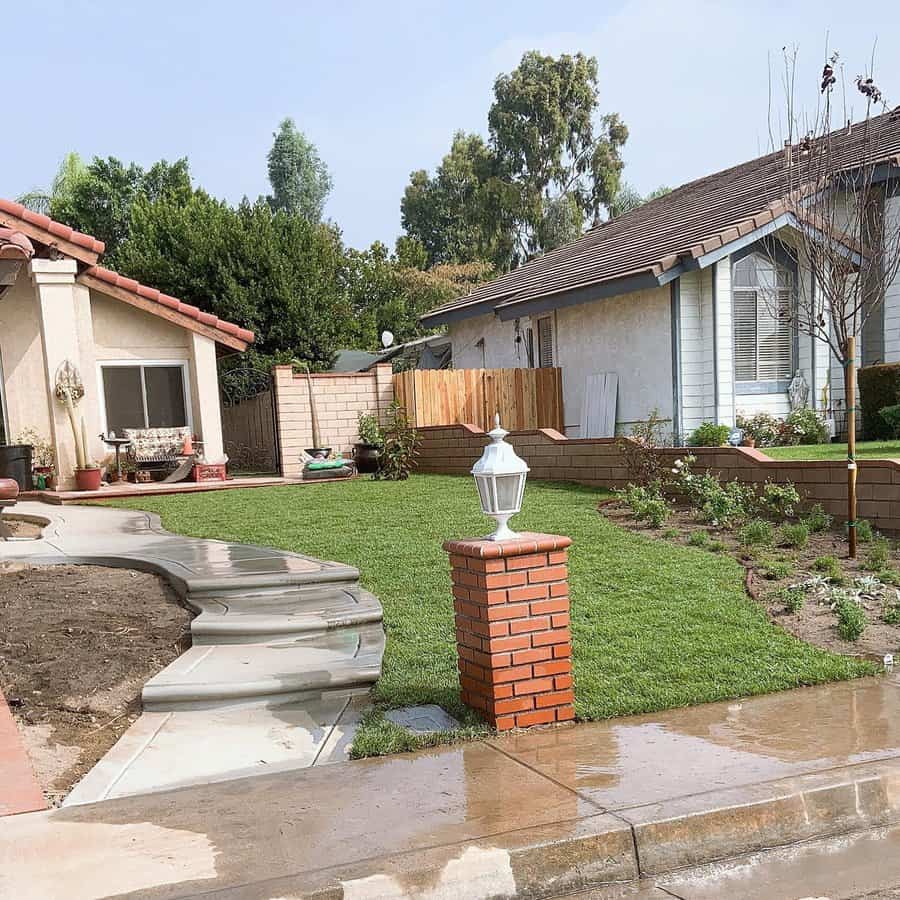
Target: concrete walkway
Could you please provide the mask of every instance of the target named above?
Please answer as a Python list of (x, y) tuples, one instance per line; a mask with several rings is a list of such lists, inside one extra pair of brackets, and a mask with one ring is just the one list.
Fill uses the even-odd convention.
[(94, 507), (57, 506), (22, 501), (14, 514), (47, 523), (40, 540), (0, 543), (0, 562), (69, 563), (122, 566), (151, 571), (168, 579), (185, 603), (199, 613), (191, 625), (193, 646), (145, 684), (142, 693), (143, 715), (65, 800), (71, 804), (238, 776), (287, 764), (296, 767), (343, 759), (369, 689), (379, 675), (384, 643), (381, 606), (374, 596), (360, 588), (356, 568), (269, 548), (176, 536), (163, 530), (156, 516), (141, 512)]
[[(413, 754), (265, 775), (0, 819), (0, 895), (26, 900), (64, 894), (70, 900), (126, 895), (157, 900), (205, 896), (229, 900), (270, 900), (275, 897), (465, 899), (553, 897), (594, 886), (596, 897), (762, 897), (773, 900), (851, 895), (828, 890), (828, 873), (837, 878), (835, 866), (817, 861), (819, 851), (838, 861), (841, 849), (857, 843), (854, 890), (887, 882), (877, 863), (900, 848), (896, 827), (900, 821), (900, 676), (886, 676), (656, 714), (531, 732)], [(752, 872), (769, 873), (757, 885)], [(810, 890), (798, 890), (806, 872)], [(790, 847), (776, 858), (769, 850)]]

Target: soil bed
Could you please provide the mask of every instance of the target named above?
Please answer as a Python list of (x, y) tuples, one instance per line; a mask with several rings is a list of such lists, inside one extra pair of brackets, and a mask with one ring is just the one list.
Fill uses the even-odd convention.
[[(709, 545), (722, 544), (714, 550), (701, 545), (697, 552), (719, 552), (731, 555), (747, 568), (747, 589), (750, 596), (765, 608), (770, 620), (804, 641), (832, 652), (868, 658), (881, 663), (885, 654), (897, 655), (900, 650), (900, 626), (884, 623), (885, 600), (894, 604), (900, 597), (892, 584), (883, 585), (884, 600), (861, 595), (861, 606), (866, 616), (866, 628), (856, 641), (843, 640), (838, 633), (836, 615), (830, 604), (821, 600), (811, 591), (799, 611), (793, 612), (786, 608), (783, 590), (822, 573), (816, 568), (815, 561), (823, 557), (833, 557), (838, 561), (845, 586), (853, 590), (855, 579), (874, 575), (887, 579), (889, 573), (900, 583), (900, 554), (892, 541), (888, 565), (874, 572), (867, 564), (868, 543), (859, 543), (857, 560), (849, 560), (846, 538), (843, 533), (833, 530), (809, 534), (807, 546), (799, 550), (777, 545), (778, 526), (773, 524), (776, 541), (769, 547), (746, 547), (741, 545), (735, 532), (719, 529), (699, 523), (689, 508), (677, 507), (661, 528), (655, 528), (635, 520), (628, 506), (616, 499), (600, 505), (600, 512), (617, 525), (684, 546), (690, 546), (690, 535), (696, 532), (707, 532)], [(788, 575), (778, 570), (788, 566)]]
[(140, 692), (144, 682), (179, 656), (190, 643), (188, 628), (192, 615), (179, 601), (167, 584), (156, 576), (129, 570), (88, 566), (27, 567), (15, 564), (0, 568), (0, 684), (23, 735), (38, 780), (50, 803), (57, 805), (71, 788), (107, 752), (140, 713)]
[(37, 524), (19, 519), (16, 519), (12, 516), (4, 516), (3, 521), (11, 530), (13, 537), (35, 539), (39, 538), (43, 527)]

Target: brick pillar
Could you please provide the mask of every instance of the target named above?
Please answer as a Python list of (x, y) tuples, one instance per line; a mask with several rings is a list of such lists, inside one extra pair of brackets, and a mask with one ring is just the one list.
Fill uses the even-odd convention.
[(445, 542), (444, 548), (450, 555), (453, 587), (460, 680), (463, 703), (480, 711), (499, 731), (574, 719), (567, 559), (570, 537), (527, 533), (514, 540), (496, 542), (478, 539)]

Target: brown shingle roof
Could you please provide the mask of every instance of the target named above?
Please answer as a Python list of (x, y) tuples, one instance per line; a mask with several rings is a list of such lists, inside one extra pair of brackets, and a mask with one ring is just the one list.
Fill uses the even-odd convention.
[[(791, 210), (785, 200), (785, 151), (781, 150), (688, 183), (621, 216), (595, 226), (577, 240), (545, 254), (455, 300), (436, 308), (422, 318), (429, 325), (495, 309), (509, 316), (519, 304), (603, 284), (640, 278), (657, 279), (681, 264), (689, 263), (775, 220)], [(900, 115), (895, 111), (834, 133), (832, 148), (836, 162), (850, 167), (860, 154), (866, 127), (872, 129), (872, 145), (865, 151), (879, 160), (895, 159), (900, 152)]]

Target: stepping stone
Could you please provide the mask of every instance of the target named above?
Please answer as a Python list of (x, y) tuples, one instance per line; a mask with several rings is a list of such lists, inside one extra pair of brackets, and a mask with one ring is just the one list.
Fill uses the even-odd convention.
[(405, 728), (416, 734), (426, 734), (438, 731), (446, 731), (458, 728), (461, 724), (438, 705), (422, 705), (392, 710), (385, 713), (385, 717), (395, 724)]

